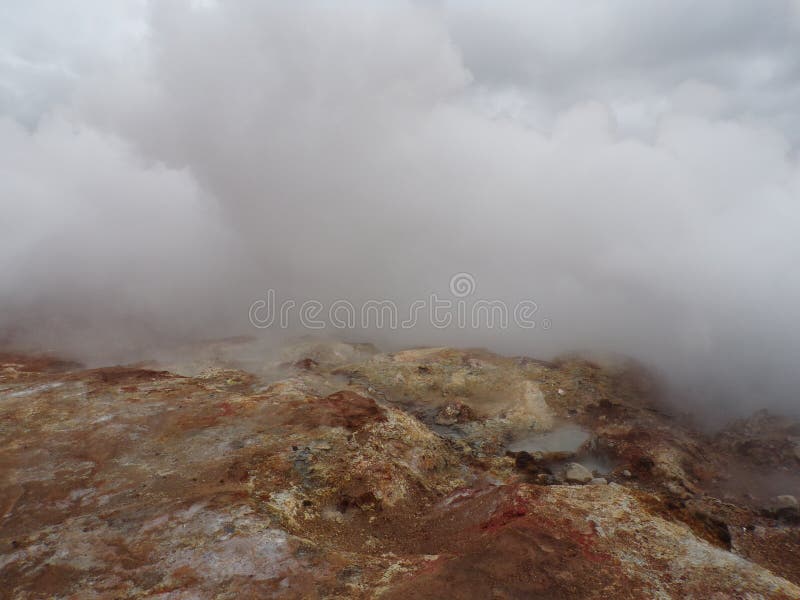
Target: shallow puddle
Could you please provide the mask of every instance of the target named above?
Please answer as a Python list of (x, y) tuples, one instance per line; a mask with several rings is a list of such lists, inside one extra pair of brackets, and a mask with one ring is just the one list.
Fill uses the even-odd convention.
[(538, 451), (545, 452), (577, 452), (582, 445), (590, 439), (590, 432), (576, 425), (567, 424), (548, 432), (527, 434), (512, 441), (507, 447), (508, 451), (517, 452), (525, 451), (530, 453)]

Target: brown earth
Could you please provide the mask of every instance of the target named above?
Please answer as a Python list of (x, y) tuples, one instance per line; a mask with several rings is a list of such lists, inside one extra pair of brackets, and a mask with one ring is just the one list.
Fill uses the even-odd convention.
[[(364, 344), (301, 344), (248, 373), (227, 358), (225, 343), (214, 342), (214, 363), (190, 370), (153, 364), (92, 369), (52, 357), (0, 354), (0, 598), (166, 598), (800, 598), (800, 528), (797, 510), (776, 508), (775, 495), (800, 493), (800, 428), (796, 422), (761, 412), (712, 436), (671, 414), (650, 376), (635, 364), (600, 364), (572, 356), (552, 362), (497, 356), (481, 350), (421, 349), (382, 355)], [(583, 485), (565, 484), (562, 471), (569, 462), (579, 462), (606, 480)]]

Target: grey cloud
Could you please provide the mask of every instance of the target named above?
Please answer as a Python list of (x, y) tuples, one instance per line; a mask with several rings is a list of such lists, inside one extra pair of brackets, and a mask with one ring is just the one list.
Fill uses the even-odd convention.
[(465, 63), (479, 82), (491, 87), (522, 87), (553, 114), (566, 104), (593, 98), (609, 103), (624, 119), (626, 106), (639, 105), (639, 110), (661, 112), (665, 95), (682, 82), (696, 80), (724, 88), (729, 97), (728, 109), (732, 116), (753, 116), (789, 130), (794, 144), (800, 139), (800, 124), (793, 109), (799, 92), (797, 73), (800, 61), (800, 26), (794, 1), (766, 3), (746, 2), (642, 2), (622, 1), (598, 3), (566, 2), (507, 2), (484, 5), (476, 3), (451, 3), (448, 20), (453, 36), (463, 52)]
[[(414, 3), (368, 4), (180, 2), (130, 6), (114, 40), (97, 41), (103, 60), (70, 62), (75, 76), (56, 102), (42, 104), (33, 129), (13, 109), (0, 122), (0, 196), (3, 200), (0, 327), (12, 341), (26, 340), (100, 355), (160, 340), (247, 330), (247, 306), (271, 286), (287, 297), (352, 300), (391, 298), (401, 304), (445, 290), (452, 274), (464, 270), (476, 276), (479, 298), (534, 299), (553, 324), (551, 330), (463, 331), (419, 327), (412, 330), (351, 332), (386, 344), (480, 344), (508, 353), (548, 354), (577, 348), (633, 354), (664, 372), (681, 392), (710, 406), (772, 406), (796, 412), (800, 279), (792, 274), (799, 257), (800, 172), (795, 151), (798, 114), (789, 102), (799, 90), (791, 4), (711, 3), (690, 11), (688, 3), (653, 4), (648, 13), (636, 3), (552, 3), (491, 5)], [(82, 54), (51, 34), (40, 42), (42, 57)], [(766, 65), (767, 79), (735, 72), (736, 65)], [(29, 96), (47, 88), (30, 82)], [(42, 8), (33, 23), (51, 18)]]

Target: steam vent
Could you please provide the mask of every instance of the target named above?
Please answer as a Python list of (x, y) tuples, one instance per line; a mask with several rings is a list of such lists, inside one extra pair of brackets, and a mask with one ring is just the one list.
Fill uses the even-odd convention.
[(800, 598), (800, 518), (796, 496), (800, 483), (800, 424), (762, 411), (708, 435), (662, 404), (655, 381), (637, 365), (565, 357), (552, 363), (473, 350), (430, 347), (385, 354), (366, 344), (304, 342), (287, 346), (267, 359), (234, 360), (247, 341), (213, 342), (184, 353), (188, 360), (94, 369), (44, 356), (0, 355), (0, 596), (11, 599), (412, 598), (697, 598)]

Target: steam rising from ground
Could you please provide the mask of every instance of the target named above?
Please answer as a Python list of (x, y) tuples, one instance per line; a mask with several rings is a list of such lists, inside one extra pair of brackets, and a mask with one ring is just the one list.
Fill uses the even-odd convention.
[(481, 8), (472, 3), (190, 2), (11, 4), (4, 8), (0, 54), (0, 333), (8, 344), (37, 344), (99, 360), (114, 360), (148, 344), (252, 331), (247, 307), (272, 287), (284, 298), (334, 300), (390, 299), (404, 306), (435, 291), (445, 296), (451, 274), (466, 271), (477, 279), (476, 297), (509, 301), (532, 298), (553, 325), (549, 330), (411, 329), (327, 333), (397, 345), (466, 344), (540, 356), (577, 348), (629, 354), (662, 370), (690, 399), (726, 409), (768, 406), (797, 413), (800, 301), (800, 166), (797, 153), (800, 129), (800, 11), (796, 2), (659, 3), (649, 8), (634, 2), (501, 3)]

